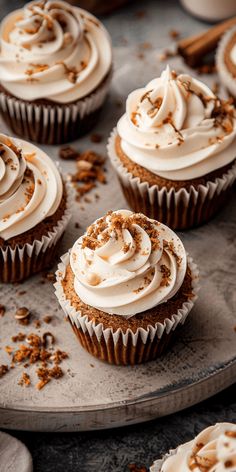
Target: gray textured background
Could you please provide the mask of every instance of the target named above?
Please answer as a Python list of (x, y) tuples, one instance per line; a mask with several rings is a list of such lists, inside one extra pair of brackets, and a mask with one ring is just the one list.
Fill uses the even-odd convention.
[[(134, 462), (149, 466), (153, 460), (169, 449), (176, 446), (181, 442), (191, 439), (198, 432), (206, 426), (217, 421), (236, 421), (236, 388), (232, 387), (221, 394), (193, 408), (151, 423), (110, 431), (66, 434), (12, 433), (28, 446), (33, 456), (35, 472), (68, 472), (72, 471), (89, 472), (98, 471), (111, 472), (115, 471), (120, 472), (126, 471), (128, 464)], [(116, 82), (113, 86), (113, 95), (124, 95), (124, 85), (127, 93), (132, 87), (141, 85), (149, 74), (153, 76), (158, 58), (156, 53), (164, 47), (169, 46), (168, 30), (173, 29), (181, 30), (184, 35), (193, 33), (207, 27), (207, 25), (188, 16), (180, 7), (176, 0), (167, 0), (162, 2), (157, 0), (143, 2), (139, 0), (133, 5), (120, 10), (110, 17), (103, 19), (112, 36), (117, 55), (124, 60), (124, 70), (129, 63), (126, 85), (123, 78), (120, 83), (116, 76)], [(153, 54), (153, 71), (147, 71), (145, 67), (145, 59), (142, 63), (138, 56), (142, 49), (139, 45), (144, 42), (151, 42), (154, 50), (148, 51), (143, 50), (144, 54)], [(15, 0), (0, 0), (0, 15), (3, 16), (8, 10), (24, 4), (24, 2)], [(131, 73), (130, 61), (135, 59), (140, 62), (139, 72), (138, 76)], [(112, 113), (111, 100), (106, 108), (111, 124), (115, 124), (117, 111)], [(139, 18), (135, 13), (143, 9), (147, 13), (143, 18)], [(85, 138), (81, 146), (87, 146)], [(102, 124), (97, 128), (102, 132)], [(122, 93), (120, 88), (122, 82)]]

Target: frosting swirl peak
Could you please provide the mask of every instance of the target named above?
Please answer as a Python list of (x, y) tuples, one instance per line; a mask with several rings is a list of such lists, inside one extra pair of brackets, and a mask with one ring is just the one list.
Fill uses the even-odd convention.
[(0, 33), (1, 52), (0, 57), (0, 75), (2, 85), (15, 96), (27, 100), (36, 100), (42, 98), (46, 98), (59, 103), (68, 103), (81, 98), (93, 91), (107, 74), (111, 66), (111, 45), (107, 31), (97, 19), (84, 10), (74, 7), (63, 1), (44, 0), (30, 2), (21, 10), (17, 10), (9, 14), (2, 22)]
[(25, 141), (16, 140), (0, 133), (0, 238), (6, 240), (23, 233), (35, 226), (47, 217), (53, 215), (59, 206), (62, 196), (62, 181), (59, 172), (51, 159), (42, 151), (35, 146)]
[(96, 221), (88, 228), (87, 233), (76, 241), (71, 251), (70, 264), (75, 277), (74, 282), (74, 287), (77, 294), (83, 302), (107, 313), (120, 315), (127, 318), (163, 303), (175, 295), (183, 283), (186, 271), (186, 253), (181, 241), (174, 232), (164, 225), (148, 218), (141, 214), (135, 214), (127, 210), (120, 210), (115, 212), (110, 212), (102, 218)]
[(220, 101), (206, 85), (186, 74), (178, 75), (167, 67), (160, 77), (153, 80), (144, 88), (133, 91), (128, 97), (126, 104), (126, 112), (119, 121), (117, 127), (118, 133), (121, 138), (121, 146), (124, 152), (130, 159), (159, 176), (173, 180), (186, 180), (200, 177), (233, 161), (235, 157), (236, 117), (233, 106), (226, 102)]

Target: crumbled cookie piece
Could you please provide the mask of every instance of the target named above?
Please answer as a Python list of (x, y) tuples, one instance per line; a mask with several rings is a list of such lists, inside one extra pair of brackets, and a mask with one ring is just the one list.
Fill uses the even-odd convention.
[(20, 307), (22, 308), (18, 308), (15, 313), (15, 319), (21, 321), (26, 319), (30, 316), (30, 312), (28, 308), (26, 307)]
[(132, 463), (128, 465), (129, 471), (132, 472), (148, 472), (148, 469), (144, 466), (142, 466), (140, 467), (133, 463)]
[(171, 39), (175, 39), (173, 40), (179, 39), (180, 35), (180, 32), (174, 29), (173, 29), (169, 31), (169, 35)]
[(2, 304), (0, 304), (0, 317), (3, 317), (5, 314), (6, 309), (4, 305)]
[(90, 137), (91, 142), (96, 143), (101, 143), (103, 139), (103, 136), (101, 134), (97, 133), (93, 133)]
[(64, 147), (59, 150), (59, 157), (64, 160), (76, 160), (79, 155), (78, 151), (77, 151), (73, 148), (70, 146), (66, 146), (68, 147)]
[(104, 184), (106, 183), (106, 178), (103, 167), (106, 160), (100, 155), (94, 151), (88, 150), (78, 155), (76, 165), (77, 169), (75, 173), (70, 176), (72, 182), (76, 190), (76, 199), (78, 202), (81, 198), (83, 196), (96, 187), (97, 182)]
[(18, 385), (28, 387), (32, 384), (31, 383), (30, 376), (25, 372), (23, 372), (21, 377), (18, 383)]
[(0, 378), (4, 376), (9, 370), (9, 367), (6, 365), (0, 365)]

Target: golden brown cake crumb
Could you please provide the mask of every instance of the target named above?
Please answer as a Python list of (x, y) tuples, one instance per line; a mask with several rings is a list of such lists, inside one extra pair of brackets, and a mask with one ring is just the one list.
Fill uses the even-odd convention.
[[(68, 357), (67, 353), (59, 349), (54, 350), (53, 346), (55, 339), (54, 335), (50, 332), (44, 332), (41, 336), (33, 332), (26, 335), (25, 333), (20, 332), (12, 337), (12, 342), (16, 343), (21, 342), (17, 347), (5, 346), (5, 350), (11, 357), (11, 362), (10, 367), (13, 368), (17, 365), (23, 365), (25, 369), (34, 364), (37, 366), (36, 373), (40, 381), (36, 386), (37, 389), (42, 389), (47, 383), (53, 379), (60, 379), (64, 374), (59, 364)], [(29, 386), (31, 382), (29, 375), (24, 372), (18, 384), (22, 386)], [(8, 372), (9, 368), (6, 364), (5, 365), (0, 366), (0, 378)], [(21, 344), (23, 340), (28, 344)]]
[(23, 320), (29, 317), (30, 316), (30, 312), (28, 308), (24, 307), (23, 307), (16, 309), (15, 318), (17, 320)]
[(173, 29), (169, 31), (169, 35), (171, 39), (179, 39), (180, 35), (180, 32), (176, 30)]
[(18, 383), (18, 385), (22, 386), (26, 386), (27, 387), (31, 385), (31, 383), (30, 376), (25, 372), (23, 372), (21, 377)]
[(91, 142), (96, 143), (101, 143), (103, 139), (103, 136), (101, 134), (97, 133), (93, 133), (90, 137)]
[(136, 464), (132, 463), (128, 465), (129, 471), (132, 472), (148, 472), (148, 469), (144, 466), (137, 466)]
[(75, 149), (70, 146), (68, 146), (60, 148), (59, 153), (59, 157), (64, 160), (75, 160), (79, 156), (79, 152), (75, 150)]
[(0, 378), (4, 376), (9, 370), (9, 367), (6, 365), (0, 365)]
[(5, 314), (6, 309), (4, 305), (2, 304), (0, 304), (0, 317), (3, 317)]
[(106, 182), (106, 177), (104, 171), (104, 167), (105, 159), (100, 155), (92, 150), (88, 150), (78, 155), (76, 165), (77, 169), (75, 173), (70, 176), (72, 182), (76, 191), (76, 200), (78, 201), (86, 194), (95, 187), (98, 182), (105, 184)]
[(43, 274), (43, 277), (50, 282), (55, 283), (56, 280), (55, 275), (53, 272), (47, 272)]

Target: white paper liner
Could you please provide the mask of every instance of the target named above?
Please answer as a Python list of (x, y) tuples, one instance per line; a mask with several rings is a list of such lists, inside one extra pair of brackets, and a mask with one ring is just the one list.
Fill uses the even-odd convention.
[(161, 459), (154, 461), (154, 462), (150, 468), (150, 472), (161, 472), (161, 469), (165, 461), (171, 456), (177, 453), (177, 447), (176, 449), (170, 450), (169, 453), (165, 454)]
[[(91, 114), (100, 108), (105, 100), (108, 91), (112, 76), (112, 70), (105, 79), (97, 88), (94, 92), (90, 93), (87, 97), (83, 98), (69, 104), (49, 103), (47, 105), (33, 102), (32, 103), (18, 99), (17, 97), (8, 96), (7, 93), (0, 92), (0, 108), (4, 117), (9, 116), (10, 121), (13, 120), (11, 126), (13, 130), (17, 129), (17, 121), (24, 129), (27, 136), (37, 141), (53, 143), (53, 141), (60, 142), (60, 138), (62, 134), (67, 134), (66, 129), (70, 131), (73, 126), (80, 120)], [(48, 135), (53, 135), (56, 134), (56, 139), (48, 139)], [(34, 129), (30, 130), (30, 125), (34, 126)], [(40, 139), (37, 138), (40, 132)]]
[(225, 33), (219, 43), (216, 54), (216, 60), (217, 70), (220, 77), (222, 83), (235, 98), (236, 98), (236, 78), (234, 78), (228, 69), (225, 63), (224, 58), (225, 49), (231, 38), (236, 32), (236, 27), (233, 27)]
[(183, 304), (182, 308), (177, 311), (177, 313), (172, 315), (171, 318), (166, 318), (163, 323), (157, 322), (154, 327), (150, 325), (145, 329), (139, 327), (135, 333), (130, 329), (125, 332), (120, 328), (115, 331), (111, 328), (103, 329), (103, 323), (96, 324), (93, 320), (89, 320), (87, 315), (83, 315), (82, 311), (77, 311), (71, 304), (69, 300), (67, 300), (61, 283), (65, 275), (67, 267), (69, 263), (70, 253), (68, 252), (61, 257), (62, 262), (58, 265), (58, 269), (56, 273), (56, 277), (57, 281), (54, 285), (55, 289), (55, 293), (62, 308), (65, 313), (69, 318), (72, 324), (79, 328), (81, 328), (84, 333), (88, 332), (91, 338), (94, 334), (99, 342), (103, 334), (105, 342), (107, 343), (111, 335), (115, 346), (118, 342), (119, 338), (122, 337), (122, 343), (126, 347), (130, 334), (132, 339), (132, 345), (136, 346), (139, 336), (141, 337), (143, 344), (146, 344), (148, 336), (152, 342), (156, 335), (160, 340), (165, 332), (168, 334), (176, 329), (177, 326), (184, 323), (197, 298), (197, 293), (199, 290), (199, 272), (197, 267), (192, 258), (188, 256), (188, 267), (190, 268), (192, 277), (192, 298)]
[(69, 222), (72, 215), (72, 206), (74, 199), (74, 190), (70, 182), (66, 180), (65, 184), (66, 192), (66, 206), (65, 211), (61, 219), (57, 223), (53, 230), (47, 233), (49, 234), (43, 236), (41, 240), (36, 240), (31, 244), (27, 243), (22, 246), (16, 245), (14, 249), (9, 246), (4, 249), (0, 248), (1, 254), (5, 263), (8, 259), (10, 254), (12, 263), (14, 263), (15, 259), (19, 257), (19, 260), (22, 261), (26, 253), (29, 258), (34, 254), (38, 256), (41, 252), (43, 253), (49, 248), (56, 245), (56, 244), (62, 235), (65, 229)]
[(149, 186), (148, 182), (140, 182), (139, 177), (133, 177), (131, 173), (123, 166), (115, 150), (115, 140), (118, 135), (116, 127), (114, 128), (109, 138), (107, 147), (108, 155), (114, 168), (118, 173), (121, 180), (124, 186), (131, 186), (133, 190), (143, 197), (148, 193), (150, 205), (154, 205), (157, 200), (159, 207), (164, 201), (169, 209), (174, 199), (176, 208), (182, 201), (186, 207), (190, 204), (196, 203), (200, 196), (202, 206), (207, 198), (214, 199), (212, 198), (224, 191), (232, 185), (236, 178), (236, 163), (232, 164), (232, 167), (224, 174), (219, 178), (217, 178), (213, 181), (208, 181), (206, 185), (200, 184), (197, 189), (193, 186), (191, 186), (189, 191), (184, 188), (175, 191), (174, 187), (168, 190), (166, 187), (159, 188), (158, 185)]

